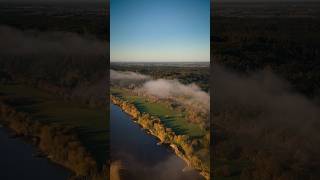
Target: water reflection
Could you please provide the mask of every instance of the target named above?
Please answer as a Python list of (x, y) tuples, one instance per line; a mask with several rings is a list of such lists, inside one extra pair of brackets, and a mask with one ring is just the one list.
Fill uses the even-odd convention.
[(0, 180), (23, 180), (21, 179), (30, 180), (65, 180), (72, 174), (62, 167), (49, 162), (47, 159), (39, 158), (32, 156), (37, 150), (31, 145), (26, 143), (21, 139), (17, 138), (13, 139), (8, 136), (9, 134), (7, 130), (1, 126), (0, 127)]

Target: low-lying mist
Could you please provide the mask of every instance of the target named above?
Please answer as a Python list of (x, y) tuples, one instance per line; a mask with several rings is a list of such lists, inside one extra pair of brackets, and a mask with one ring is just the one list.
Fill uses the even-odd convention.
[(267, 126), (272, 125), (277, 126), (296, 127), (296, 133), (302, 132), (307, 133), (311, 133), (319, 124), (320, 113), (319, 108), (312, 100), (308, 99), (304, 96), (293, 91), (288, 82), (282, 79), (270, 71), (263, 71), (255, 73), (249, 76), (245, 76), (228, 71), (222, 67), (216, 65), (214, 69), (213, 86), (215, 92), (214, 97), (214, 107), (218, 109), (237, 106), (244, 108), (251, 108), (252, 111), (260, 111), (259, 115), (256, 120), (262, 122)]
[(183, 167), (187, 166), (183, 161), (174, 155), (172, 155), (160, 162), (156, 164), (152, 165), (140, 161), (129, 154), (121, 153), (118, 152), (118, 155), (121, 154), (121, 158), (126, 160), (111, 162), (111, 173), (110, 171), (111, 180), (116, 180), (127, 179), (129, 178), (135, 180), (141, 180), (150, 179), (150, 175), (152, 174), (157, 176), (152, 177), (151, 179), (158, 180), (165, 180), (169, 179), (178, 180), (198, 180), (202, 179), (198, 172), (192, 169), (186, 170), (188, 171), (183, 171)]
[(126, 87), (133, 84), (138, 85), (143, 83), (152, 78), (149, 76), (134, 72), (128, 71), (120, 71), (110, 70), (110, 80), (112, 84), (116, 84), (120, 86), (126, 86)]
[(197, 106), (197, 108), (205, 108), (205, 110), (209, 110), (210, 106), (210, 99), (209, 94), (203, 91), (195, 84), (191, 84), (185, 85), (176, 80), (156, 79), (158, 80), (155, 80), (147, 81), (142, 87), (146, 92), (157, 97), (162, 98), (175, 97), (180, 100), (181, 103), (183, 103), (194, 106)]
[(147, 80), (151, 78), (150, 76), (145, 75), (138, 73), (129, 71), (125, 71), (121, 72), (113, 70), (110, 70), (110, 77), (111, 81), (115, 81), (120, 80), (118, 81), (127, 80)]
[(105, 98), (107, 78), (108, 79), (106, 65), (108, 61), (107, 56), (108, 52), (107, 43), (98, 39), (92, 35), (58, 31), (42, 31), (34, 29), (19, 29), (3, 25), (0, 25), (0, 62), (1, 68), (0, 72), (4, 74), (8, 77), (6, 81), (17, 82), (25, 82), (26, 80), (30, 83), (39, 87), (45, 87), (50, 90), (55, 89), (61, 89), (58, 91), (70, 90), (69, 94), (73, 96), (82, 97), (89, 99), (101, 99)]
[(208, 111), (210, 107), (210, 97), (208, 93), (203, 91), (195, 84), (189, 84), (185, 85), (175, 79), (171, 80), (163, 79), (153, 79), (149, 76), (138, 73), (128, 71), (124, 72), (112, 70), (110, 70), (111, 82), (118, 85), (123, 86), (135, 86), (135, 90), (143, 91), (150, 95), (160, 98), (172, 98), (176, 100), (181, 103), (196, 107), (198, 109), (203, 109)]
[(84, 56), (93, 55), (97, 55), (101, 54), (105, 55), (107, 52), (107, 43), (102, 41), (98, 40), (92, 36), (88, 35), (82, 35), (74, 33), (66, 32), (51, 31), (44, 32), (37, 30), (22, 30), (7, 26), (1, 25), (0, 28), (0, 54), (3, 55), (21, 56), (30, 55), (70, 55), (77, 56), (86, 55)]
[(282, 176), (294, 179), (311, 179), (317, 176), (314, 170), (320, 163), (319, 153), (320, 151), (320, 110), (313, 100), (309, 99), (295, 91), (286, 80), (281, 78), (270, 70), (266, 70), (245, 75), (232, 72), (218, 65), (214, 65), (213, 73), (212, 86), (214, 90), (212, 115), (215, 132), (214, 138), (216, 143), (215, 147), (216, 157), (226, 159), (235, 160), (239, 158), (250, 159), (253, 163), (251, 167), (245, 173), (244, 177), (252, 179), (262, 179), (266, 177), (277, 177)]

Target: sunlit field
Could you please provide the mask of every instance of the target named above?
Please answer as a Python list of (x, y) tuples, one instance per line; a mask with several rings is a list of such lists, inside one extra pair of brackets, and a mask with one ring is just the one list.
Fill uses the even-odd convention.
[(163, 103), (159, 102), (156, 103), (148, 101), (146, 98), (139, 96), (132, 95), (127, 91), (123, 89), (117, 88), (111, 88), (111, 94), (116, 95), (114, 96), (120, 97), (134, 104), (140, 110), (138, 111), (149, 113), (152, 115), (159, 117), (164, 123), (167, 127), (172, 128), (172, 129), (176, 134), (181, 135), (188, 135), (192, 137), (202, 136), (205, 132), (198, 126), (195, 124), (190, 123), (186, 121), (185, 116), (185, 115), (169, 108)]

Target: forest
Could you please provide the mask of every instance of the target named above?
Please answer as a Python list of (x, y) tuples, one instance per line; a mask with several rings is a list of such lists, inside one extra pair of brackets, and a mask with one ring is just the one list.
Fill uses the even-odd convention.
[(189, 66), (183, 66), (183, 64), (175, 63), (179, 65), (167, 63), (159, 64), (150, 64), (142, 65), (138, 63), (119, 63), (111, 62), (110, 70), (111, 69), (118, 71), (131, 71), (151, 76), (155, 79), (161, 79), (159, 78), (168, 79), (176, 79), (184, 84), (188, 84), (195, 83), (205, 91), (209, 91), (209, 81), (210, 73), (209, 64), (203, 63), (195, 63)]
[[(209, 119), (210, 99), (209, 94), (196, 85), (196, 81), (192, 84), (184, 84), (177, 80), (178, 75), (174, 77), (174, 72), (178, 74), (183, 74), (187, 76), (190, 74), (197, 78), (193, 71), (188, 71), (190, 68), (177, 67), (175, 66), (167, 68), (167, 71), (161, 75), (159, 69), (166, 68), (154, 64), (150, 66), (144, 65), (139, 69), (148, 69), (149, 74), (142, 74), (137, 71), (135, 65), (133, 69), (131, 64), (128, 65), (116, 65), (117, 69), (123, 69), (124, 71), (110, 69), (111, 95), (111, 102), (119, 107), (128, 114), (138, 123), (151, 134), (159, 139), (161, 144), (168, 144), (178, 156), (182, 158), (191, 167), (199, 171), (207, 180), (210, 176), (210, 151), (209, 147), (210, 141), (210, 126)], [(198, 72), (201, 78), (200, 71), (193, 67), (193, 70)], [(170, 75), (171, 79), (165, 79)]]
[(105, 4), (85, 3), (80, 3), (76, 5), (63, 3), (51, 4), (36, 4), (31, 6), (23, 3), (17, 4), (9, 4), (1, 5), (0, 28), (0, 71), (1, 123), (15, 132), (15, 137), (21, 137), (28, 140), (40, 150), (43, 156), (68, 169), (74, 174), (69, 179), (106, 179), (109, 173), (108, 150), (108, 119), (106, 113), (107, 102), (106, 98), (108, 74), (106, 70), (108, 62), (108, 40), (105, 32), (108, 32), (106, 11)]
[[(211, 114), (213, 118), (214, 164), (214, 176), (218, 179), (279, 179), (283, 180), (306, 179), (319, 179), (320, 152), (319, 141), (319, 130), (320, 125), (319, 118), (319, 55), (320, 41), (318, 33), (320, 28), (319, 17), (319, 3), (296, 4), (292, 3), (261, 3), (240, 5), (231, 3), (223, 8), (213, 8), (211, 37), (212, 47), (211, 59), (213, 60), (212, 74), (213, 102)], [(233, 14), (227, 12), (239, 12)]]
[(203, 176), (207, 179), (209, 179), (209, 169), (208, 165), (204, 163), (204, 157), (200, 157), (196, 152), (200, 149), (205, 148), (205, 144), (209, 144), (209, 136), (206, 136), (207, 143), (201, 142), (193, 137), (193, 139), (186, 135), (177, 135), (172, 129), (167, 127), (162, 123), (160, 119), (145, 112), (141, 113), (138, 110), (134, 105), (122, 100), (115, 96), (111, 96), (111, 102), (120, 107), (127, 113), (131, 115), (141, 126), (147, 130), (153, 135), (159, 138), (161, 144), (168, 144), (175, 150), (176, 154), (186, 161), (188, 165), (200, 171)]
[(32, 117), (25, 113), (16, 111), (11, 107), (5, 104), (1, 104), (1, 110), (0, 115), (1, 119), (0, 123), (5, 125), (14, 131), (16, 137), (22, 136), (27, 138), (44, 153), (47, 155), (47, 158), (58, 164), (59, 164), (71, 170), (75, 173), (75, 176), (69, 178), (71, 179), (80, 177), (84, 178), (88, 178), (94, 180), (102, 180), (108, 176), (109, 170), (107, 166), (99, 167), (96, 161), (93, 157), (85, 148), (81, 141), (77, 135), (75, 128), (63, 126), (58, 124), (50, 124), (32, 120)]

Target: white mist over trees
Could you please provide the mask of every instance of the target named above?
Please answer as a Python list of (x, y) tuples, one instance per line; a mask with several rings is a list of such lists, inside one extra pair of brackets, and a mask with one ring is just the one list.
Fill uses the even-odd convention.
[(22, 30), (7, 26), (0, 26), (0, 51), (1, 55), (8, 55), (17, 56), (32, 55), (43, 56), (42, 58), (48, 58), (48, 55), (59, 56), (63, 55), (64, 56), (92, 56), (106, 55), (107, 46), (104, 42), (100, 41), (93, 37), (89, 36), (85, 37), (75, 33), (65, 32), (43, 32), (36, 30)]
[[(320, 108), (313, 101), (298, 93), (293, 90), (288, 82), (280, 78), (270, 70), (265, 70), (244, 75), (229, 71), (219, 65), (215, 65), (213, 72), (214, 101), (212, 114), (213, 114), (215, 150), (215, 159), (226, 159), (233, 162), (238, 161), (248, 160), (251, 164), (244, 169), (241, 174), (241, 178), (246, 179), (277, 179), (277, 177), (282, 177), (279, 179), (312, 179), (318, 177), (318, 173), (310, 173), (315, 169), (319, 167), (319, 157), (320, 141), (319, 136), (320, 120)], [(230, 170), (229, 164), (216, 169), (216, 174), (228, 174)]]
[[(203, 91), (195, 84), (190, 84), (186, 85), (182, 83), (175, 79), (174, 80), (158, 79), (153, 79), (149, 76), (138, 73), (128, 71), (124, 72), (112, 70), (110, 72), (111, 82), (120, 85), (136, 86), (135, 89), (145, 92), (150, 95), (160, 98), (172, 98), (183, 104), (193, 106), (198, 109), (202, 109), (209, 112), (210, 106), (210, 97), (208, 93)], [(138, 81), (141, 83), (140, 85), (136, 82)]]
[(312, 125), (317, 122), (320, 117), (320, 109), (312, 100), (308, 99), (302, 95), (292, 91), (288, 82), (280, 78), (272, 72), (267, 70), (255, 73), (249, 76), (242, 76), (238, 74), (229, 72), (223, 68), (216, 65), (213, 79), (215, 91), (214, 101), (215, 103), (215, 108), (230, 107), (234, 107), (238, 106), (243, 108), (248, 107), (263, 112), (258, 117), (257, 122), (259, 121), (264, 122), (265, 125), (270, 125), (272, 124), (279, 127), (286, 125), (286, 127), (291, 126), (297, 128), (296, 133), (303, 131), (311, 133), (309, 130), (316, 128)]
[(145, 80), (150, 79), (150, 76), (144, 75), (142, 74), (129, 71), (121, 72), (113, 70), (110, 70), (110, 77), (111, 81), (118, 80)]
[(196, 106), (199, 108), (204, 108), (205, 110), (209, 110), (210, 106), (210, 99), (209, 94), (201, 90), (197, 85), (193, 84), (185, 85), (181, 83), (177, 80), (172, 80), (159, 79), (155, 80), (148, 81), (143, 85), (142, 89), (146, 90), (146, 92), (150, 94), (158, 97), (161, 98), (176, 97), (181, 103), (185, 103), (189, 105)]
[(19, 29), (9, 26), (0, 25), (0, 75), (0, 81), (6, 82), (12, 81), (29, 84), (52, 93), (58, 94), (66, 99), (81, 99), (81, 102), (89, 103), (95, 106), (99, 106), (105, 104), (105, 94), (107, 89), (106, 85), (107, 81), (107, 72), (105, 68), (107, 61), (107, 43), (98, 39), (92, 35), (58, 31), (44, 31), (29, 29)]

